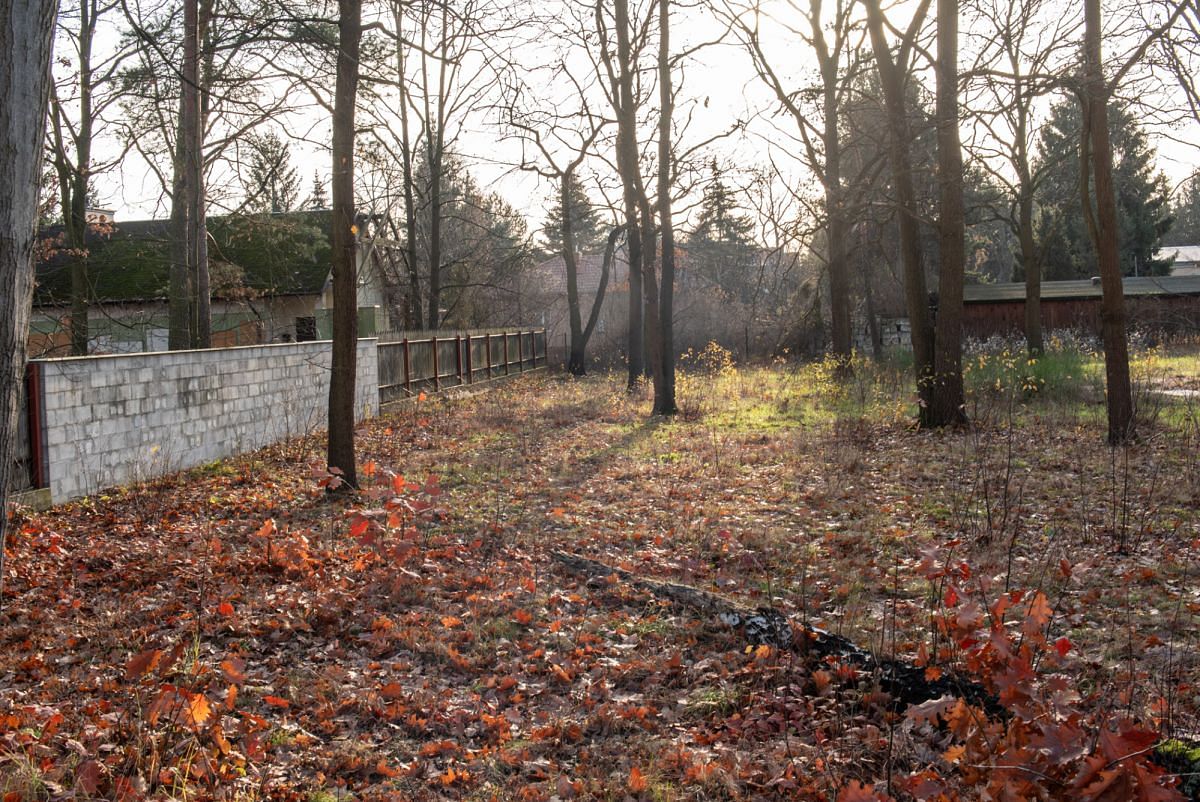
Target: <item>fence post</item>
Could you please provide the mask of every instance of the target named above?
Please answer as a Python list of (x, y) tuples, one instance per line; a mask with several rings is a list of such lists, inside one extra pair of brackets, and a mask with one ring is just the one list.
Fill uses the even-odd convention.
[(438, 339), (436, 333), (431, 336), (433, 374), (434, 390), (436, 392), (440, 390), (440, 374), (438, 347)]
[(456, 370), (459, 384), (461, 385), (465, 383), (463, 376), (462, 338), (461, 333), (457, 333), (455, 338), (456, 350)]
[(406, 335), (402, 340), (403, 350), (403, 358), (404, 384), (406, 396), (412, 397), (411, 377), (410, 345)]
[(511, 364), (509, 348), (509, 334), (506, 330), (503, 335), (503, 341), (504, 347), (503, 351), (504, 363), (504, 372), (506, 376), (510, 374), (511, 370), (510, 371)]
[(473, 346), (472, 342), (473, 338), (469, 332), (466, 338), (466, 363), (467, 383), (473, 383), (473, 375), (474, 371), (473, 366), (473, 356), (472, 354)]
[(517, 330), (518, 342), (518, 362), (519, 372), (524, 372), (524, 361), (523, 338), (520, 329)]
[(487, 375), (489, 380), (493, 377), (492, 369), (492, 361), (490, 344), (491, 336), (490, 332), (485, 334), (485, 347), (486, 359)]
[[(31, 361), (26, 364), (25, 409), (29, 443), (30, 471), (30, 483), (33, 488), (40, 489), (50, 487), (46, 469), (46, 457), (44, 449), (44, 426), (42, 418), (43, 406), (40, 365)], [(4, 514), (4, 510), (0, 510), (0, 514)]]

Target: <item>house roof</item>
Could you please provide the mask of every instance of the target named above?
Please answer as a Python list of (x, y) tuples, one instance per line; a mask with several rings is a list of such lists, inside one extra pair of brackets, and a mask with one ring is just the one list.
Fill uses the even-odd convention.
[(1200, 263), (1200, 245), (1186, 245), (1184, 246), (1166, 246), (1155, 252), (1154, 259), (1160, 259), (1173, 258), (1176, 264), (1185, 263)]
[[(1187, 296), (1200, 295), (1200, 276), (1158, 276), (1154, 277), (1125, 277), (1123, 282), (1125, 297), (1168, 296)], [(964, 288), (964, 303), (988, 303), (1021, 302), (1025, 300), (1025, 283), (970, 284)], [(1100, 298), (1103, 292), (1099, 281), (1086, 280), (1044, 281), (1041, 285), (1041, 300), (1071, 300)]]
[[(243, 295), (299, 295), (321, 293), (328, 279), (331, 261), (330, 230), (333, 216), (326, 210), (265, 215), (217, 216), (208, 218), (210, 271), (214, 297), (221, 298)], [(170, 259), (169, 221), (162, 220), (116, 222), (110, 233), (90, 229), (86, 238), (88, 277), (96, 302), (134, 302), (166, 299), (169, 285)], [(71, 267), (79, 256), (55, 241), (63, 231), (60, 226), (40, 230), (38, 239), (49, 244), (47, 255), (36, 263), (35, 305), (50, 306), (67, 303), (71, 296)]]
[[(549, 294), (566, 295), (566, 271), (563, 256), (555, 255), (534, 266), (534, 272), (538, 277), (541, 289)], [(597, 292), (602, 274), (603, 260), (603, 252), (581, 254), (577, 261), (577, 278), (579, 293), (586, 295), (591, 295)], [(620, 245), (615, 251), (610, 268), (608, 289), (612, 289), (628, 280), (628, 264), (624, 245)]]

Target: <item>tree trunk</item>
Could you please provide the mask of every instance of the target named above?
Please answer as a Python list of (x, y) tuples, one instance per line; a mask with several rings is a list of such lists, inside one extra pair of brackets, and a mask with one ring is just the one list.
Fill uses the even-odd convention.
[(205, 224), (203, 164), (204, 121), (202, 112), (203, 100), (201, 86), (200, 54), (203, 25), (201, 19), (200, 0), (185, 0), (183, 85), (184, 109), (184, 168), (187, 173), (186, 196), (187, 253), (191, 291), (189, 328), (191, 348), (208, 348), (211, 344), (211, 322)]
[(170, 256), (171, 260), (168, 299), (168, 346), (170, 350), (180, 350), (190, 348), (192, 343), (191, 330), (193, 289), (191, 281), (188, 214), (190, 192), (189, 187), (189, 172), (186, 166), (187, 152), (185, 144), (188, 137), (187, 116), (188, 99), (185, 91), (181, 93), (179, 119), (173, 161), (172, 204), (169, 224)]
[(920, 406), (919, 420), (922, 425), (928, 425), (932, 402), (931, 381), (934, 371), (934, 340), (919, 232), (919, 222), (912, 173), (910, 148), (911, 136), (907, 117), (901, 68), (894, 61), (884, 33), (883, 17), (878, 0), (865, 0), (869, 31), (883, 92), (888, 126), (888, 155), (895, 187), (906, 303), (910, 324), (916, 382)]
[(441, 153), (430, 154), (430, 227), (428, 251), (429, 259), (429, 290), (427, 320), (429, 328), (436, 330), (441, 324), (440, 302), (441, 280), (441, 233), (442, 211), (441, 187), (442, 183), (441, 168)]
[[(405, 234), (406, 240), (404, 250), (409, 289), (406, 307), (407, 324), (409, 328), (422, 329), (422, 309), (420, 299), (420, 281), (418, 264), (416, 204), (413, 187), (413, 160), (409, 122), (408, 99), (405, 93), (401, 92), (399, 97), (401, 130), (401, 161), (404, 186)], [(397, 42), (397, 80), (402, 83), (405, 79), (404, 42)], [(397, 2), (393, 7), (396, 32), (402, 31), (403, 6)]]
[(347, 487), (357, 487), (354, 435), (357, 323), (356, 240), (353, 228), (355, 220), (354, 199), (354, 155), (355, 109), (359, 76), (359, 49), (361, 37), (361, 0), (339, 0), (339, 42), (332, 133), (332, 186), (333, 336), (328, 416), (328, 463), (331, 470), (337, 471)]
[(560, 229), (562, 248), (566, 277), (570, 342), (568, 364), (568, 372), (576, 376), (583, 376), (586, 371), (584, 358), (583, 328), (578, 287), (578, 265), (571, 209), (570, 184), (572, 177), (572, 171), (568, 170), (560, 176), (560, 202), (562, 210)]
[[(827, 221), (829, 286), (830, 292), (832, 348), (839, 372), (844, 375), (850, 371), (853, 346), (850, 302), (848, 251), (847, 238), (849, 229), (840, 178), (841, 164), (838, 99), (839, 74), (836, 54), (823, 53), (822, 63), (823, 97), (825, 165), (824, 185)], [(822, 45), (824, 40), (814, 15), (814, 38), (820, 34)]]
[(25, 366), (25, 351), (34, 281), (32, 255), (42, 161), (40, 157), (45, 129), (53, 30), (57, 8), (55, 0), (6, 0), (0, 7), (0, 98), (0, 179), (0, 263), (0, 337), (0, 608), (3, 604), (7, 526), (7, 505), (10, 493), (17, 426), (22, 425), (17, 413)]
[(673, 314), (675, 262), (671, 196), (672, 171), (671, 124), (673, 108), (673, 91), (670, 67), (670, 35), (669, 0), (659, 0), (659, 17), (660, 27), (658, 63), (660, 96), (659, 141), (658, 205), (661, 245), (660, 249), (661, 285), (658, 302), (658, 333), (654, 412), (660, 415), (674, 415), (678, 411), (675, 394), (675, 362), (673, 328)]
[[(1109, 139), (1107, 108), (1109, 93), (1102, 70), (1101, 47), (1101, 13), (1099, 0), (1085, 0), (1085, 45), (1084, 136), (1081, 145), (1084, 206), (1097, 255), (1102, 287), (1101, 320), (1105, 357), (1108, 424), (1108, 442), (1113, 445), (1125, 442), (1134, 436), (1134, 421), (1125, 318), (1123, 287), (1119, 258), (1118, 226), (1113, 179), (1112, 151)], [(1086, 190), (1089, 150), (1096, 206), (1094, 220)]]
[(628, 0), (614, 0), (614, 23), (617, 39), (617, 84), (614, 100), (617, 116), (616, 160), (623, 187), (624, 208), (627, 232), (629, 271), (628, 372), (627, 386), (631, 390), (637, 386), (645, 367), (645, 331), (643, 295), (644, 266), (653, 256), (654, 239), (652, 226), (648, 227), (639, 218), (639, 202), (644, 203), (644, 195), (642, 191), (636, 134), (637, 125), (633, 75), (634, 71), (628, 5)]
[(1043, 355), (1044, 347), (1040, 299), (1041, 283), (1041, 264), (1034, 237), (1033, 226), (1033, 203), (1032, 192), (1023, 188), (1021, 196), (1018, 200), (1018, 236), (1024, 272), (1025, 289), (1024, 326), (1028, 355), (1035, 358)]
[(959, 425), (966, 422), (962, 364), (962, 328), (965, 261), (965, 219), (962, 154), (958, 122), (958, 0), (937, 0), (937, 47), (938, 59), (936, 101), (939, 202), (939, 293), (935, 340), (935, 370), (927, 423), (933, 426)]
[(1015, 97), (1014, 104), (1017, 109), (1017, 127), (1015, 136), (1016, 158), (1019, 179), (1017, 203), (1017, 231), (1025, 282), (1024, 329), (1029, 357), (1040, 357), (1044, 351), (1040, 298), (1041, 278), (1041, 262), (1035, 241), (1033, 220), (1035, 187), (1030, 166), (1028, 149), (1029, 133), (1029, 103), (1025, 97), (1022, 82), (1018, 79), (1014, 86)]

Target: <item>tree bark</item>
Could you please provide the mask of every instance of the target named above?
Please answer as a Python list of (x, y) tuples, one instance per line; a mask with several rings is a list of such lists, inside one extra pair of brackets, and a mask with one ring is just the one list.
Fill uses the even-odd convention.
[(661, 285), (658, 301), (658, 329), (655, 374), (654, 413), (661, 415), (674, 415), (678, 411), (675, 394), (675, 365), (673, 320), (675, 261), (671, 195), (672, 151), (671, 127), (673, 108), (673, 91), (670, 60), (670, 0), (659, 0), (659, 48), (658, 61), (660, 100), (658, 155), (659, 161), (658, 184), (658, 208), (661, 245), (660, 249)]
[(1030, 103), (1026, 97), (1022, 82), (1019, 78), (1014, 84), (1014, 103), (1017, 115), (1015, 136), (1016, 162), (1018, 172), (1017, 231), (1025, 282), (1024, 327), (1029, 357), (1040, 357), (1044, 351), (1040, 298), (1041, 278), (1041, 260), (1035, 239), (1033, 218), (1035, 189), (1028, 151)]
[(962, 370), (962, 328), (965, 261), (965, 217), (962, 154), (958, 122), (958, 0), (937, 0), (937, 53), (938, 59), (936, 101), (939, 202), (939, 293), (935, 340), (935, 370), (927, 423), (933, 426), (946, 426), (967, 423)]
[(932, 399), (932, 378), (934, 371), (934, 336), (925, 277), (910, 153), (911, 131), (908, 123), (901, 66), (894, 62), (884, 31), (883, 17), (878, 0), (864, 0), (868, 22), (868, 27), (884, 97), (886, 115), (888, 122), (888, 156), (892, 171), (896, 198), (906, 303), (910, 324), (916, 382), (920, 406), (919, 423), (928, 425)]
[(847, 239), (849, 231), (846, 206), (841, 179), (841, 133), (838, 126), (839, 118), (838, 89), (841, 78), (838, 61), (840, 47), (836, 42), (832, 53), (827, 45), (819, 14), (814, 13), (810, 16), (814, 44), (816, 48), (822, 77), (823, 111), (823, 126), (822, 141), (825, 153), (824, 185), (827, 222), (829, 288), (830, 292), (832, 349), (840, 373), (844, 375), (850, 371), (853, 346), (849, 278), (848, 247)]
[(339, 41), (332, 132), (332, 245), (333, 335), (328, 413), (328, 463), (331, 470), (338, 472), (346, 487), (357, 488), (354, 429), (357, 340), (357, 298), (354, 190), (354, 157), (355, 109), (359, 76), (359, 49), (361, 37), (361, 0), (339, 0)]
[(32, 255), (42, 161), (40, 157), (45, 129), (52, 37), (57, 9), (57, 0), (8, 0), (0, 5), (0, 98), (0, 179), (0, 263), (0, 337), (0, 608), (3, 604), (4, 580), (7, 569), (4, 557), (8, 525), (7, 506), (10, 493), (17, 426), (24, 425), (18, 418), (19, 395), (25, 370), (26, 342), (34, 282)]
[(168, 297), (168, 346), (170, 350), (180, 350), (190, 348), (192, 343), (191, 330), (193, 289), (190, 270), (189, 227), (188, 222), (189, 172), (186, 168), (187, 150), (184, 142), (188, 139), (187, 114), (188, 99), (185, 92), (181, 92), (179, 118), (173, 161), (172, 205), (169, 223), (170, 255), (171, 260)]
[[(1084, 207), (1097, 255), (1102, 288), (1101, 317), (1102, 337), (1105, 353), (1108, 442), (1115, 445), (1128, 441), (1135, 435), (1122, 277), (1119, 260), (1118, 226), (1113, 178), (1112, 150), (1109, 139), (1107, 106), (1110, 93), (1102, 71), (1101, 42), (1101, 13), (1099, 0), (1085, 0), (1085, 38), (1084, 135), (1081, 142)], [(1095, 215), (1093, 219), (1086, 187), (1089, 160), (1094, 179)]]
[(628, 6), (628, 0), (614, 0), (614, 23), (617, 39), (617, 85), (614, 99), (617, 119), (616, 158), (618, 170), (622, 179), (625, 221), (627, 232), (629, 271), (628, 368), (627, 385), (630, 390), (636, 387), (645, 369), (644, 267), (648, 260), (653, 258), (654, 242), (652, 223), (647, 227), (639, 206), (645, 200), (641, 182), (636, 133), (637, 124), (634, 91), (634, 70)]
[[(406, 241), (404, 250), (409, 286), (409, 291), (406, 306), (407, 326), (413, 329), (423, 329), (417, 242), (417, 216), (413, 185), (413, 156), (410, 135), (408, 99), (404, 92), (399, 95), (401, 131), (401, 162), (404, 185), (405, 232)], [(405, 43), (397, 42), (397, 80), (402, 83), (405, 79)], [(402, 31), (403, 5), (398, 2), (393, 7), (396, 32)]]
[[(63, 135), (63, 110), (55, 89), (51, 86), (51, 114), (54, 164), (58, 180), (66, 244), (74, 252), (71, 257), (70, 338), (72, 355), (87, 355), (89, 345), (89, 311), (91, 290), (88, 274), (86, 233), (88, 226), (86, 218), (88, 189), (90, 181), (93, 128), (93, 69), (91, 56), (96, 24), (96, 0), (85, 0), (79, 5), (78, 56), (79, 121), (77, 129), (68, 137)], [(74, 145), (74, 162), (68, 155), (68, 145)]]
[(570, 343), (567, 369), (572, 375), (583, 376), (586, 371), (584, 356), (583, 329), (578, 287), (578, 263), (573, 226), (570, 187), (572, 172), (568, 169), (560, 176), (560, 201), (562, 212), (560, 227), (562, 250), (566, 275)]
[(201, 54), (212, 14), (212, 0), (193, 0), (197, 3), (195, 43), (196, 55), (194, 102), (195, 126), (192, 133), (190, 169), (192, 173), (189, 223), (191, 224), (190, 239), (195, 291), (196, 339), (195, 348), (211, 348), (211, 295), (206, 222), (207, 218), (204, 149), (206, 121), (205, 87), (210, 85), (201, 69)]

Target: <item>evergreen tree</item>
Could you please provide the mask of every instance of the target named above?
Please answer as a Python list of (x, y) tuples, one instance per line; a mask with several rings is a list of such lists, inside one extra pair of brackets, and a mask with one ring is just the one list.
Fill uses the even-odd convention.
[(324, 210), (329, 208), (329, 204), (325, 186), (318, 171), (314, 171), (311, 193), (304, 205), (311, 210)]
[(247, 205), (252, 211), (278, 213), (291, 211), (297, 205), (300, 189), (300, 180), (296, 171), (291, 165), (289, 147), (273, 131), (263, 136), (251, 135), (246, 139), (251, 150), (246, 176), (243, 180), (248, 200)]
[[(1081, 133), (1080, 105), (1071, 97), (1053, 105), (1050, 118), (1042, 133), (1038, 160), (1047, 170), (1037, 197), (1039, 208), (1038, 231), (1045, 255), (1044, 277), (1051, 280), (1078, 279), (1097, 275), (1097, 261), (1080, 202), (1079, 144)], [(1110, 109), (1109, 124), (1114, 160), (1114, 182), (1118, 209), (1121, 271), (1123, 275), (1162, 275), (1169, 271), (1168, 260), (1154, 259), (1154, 254), (1171, 225), (1165, 176), (1155, 169), (1155, 153), (1127, 106), (1113, 104)]]
[(1185, 246), (1200, 245), (1200, 174), (1195, 174), (1185, 181), (1178, 191), (1176, 200), (1172, 205), (1174, 220), (1171, 230), (1163, 239), (1164, 244), (1175, 246)]
[(704, 190), (696, 225), (687, 237), (689, 263), (692, 269), (716, 286), (727, 296), (749, 302), (755, 293), (755, 270), (757, 251), (752, 238), (753, 222), (748, 216), (740, 213), (733, 192), (724, 182), (715, 160), (711, 167), (712, 178)]
[[(569, 179), (568, 188), (572, 227), (577, 249), (585, 253), (595, 251), (601, 247), (606, 236), (602, 228), (601, 216), (589, 198), (584, 187), (577, 177), (572, 173)], [(560, 254), (562, 249), (562, 228), (563, 212), (560, 193), (556, 191), (553, 199), (546, 212), (546, 219), (541, 233), (546, 247), (551, 253)]]

